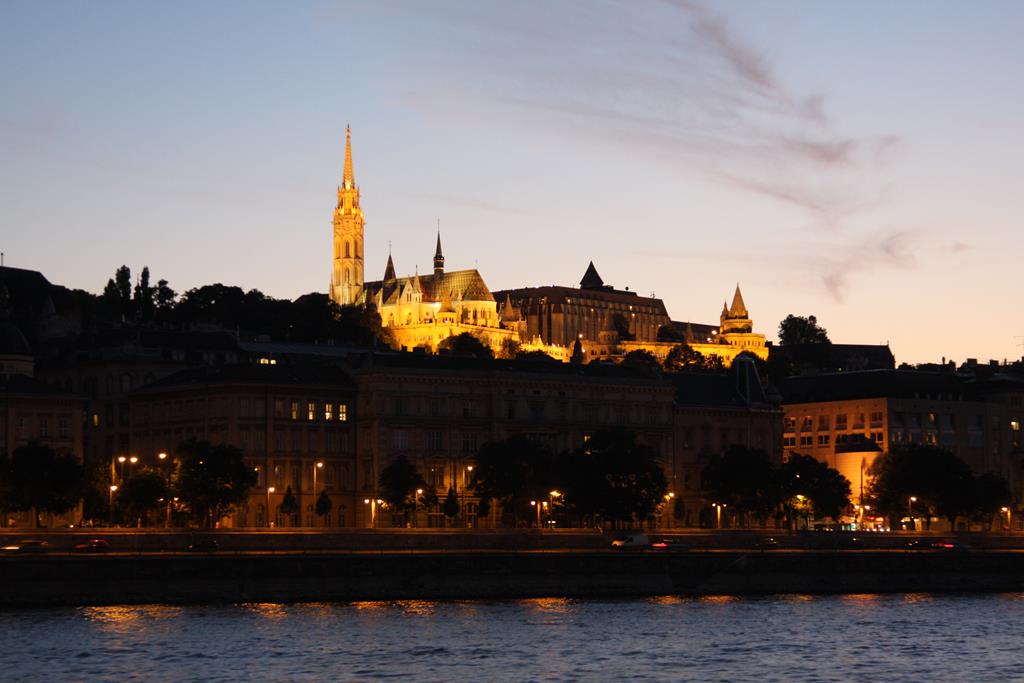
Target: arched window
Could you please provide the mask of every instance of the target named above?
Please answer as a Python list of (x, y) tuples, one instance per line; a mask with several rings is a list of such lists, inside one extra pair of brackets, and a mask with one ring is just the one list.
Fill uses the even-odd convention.
[(351, 271), (348, 267), (345, 270), (345, 283), (348, 284), (351, 282)]
[(351, 256), (351, 242), (347, 240), (346, 239), (345, 246), (345, 257), (348, 258)]

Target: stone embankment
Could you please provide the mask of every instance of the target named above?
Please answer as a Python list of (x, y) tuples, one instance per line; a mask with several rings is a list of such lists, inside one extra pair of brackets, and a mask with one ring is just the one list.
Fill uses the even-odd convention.
[(301, 553), (125, 554), (82, 556), (63, 554), (26, 555), (0, 558), (0, 607), (55, 605), (96, 605), (142, 603), (203, 603), (347, 601), (419, 599), (508, 599), (538, 597), (606, 597), (731, 595), (973, 591), (1002, 592), (1024, 591), (1024, 553), (1012, 551), (801, 550), (733, 551), (697, 550), (674, 552), (551, 549), (514, 551), (305, 552)]

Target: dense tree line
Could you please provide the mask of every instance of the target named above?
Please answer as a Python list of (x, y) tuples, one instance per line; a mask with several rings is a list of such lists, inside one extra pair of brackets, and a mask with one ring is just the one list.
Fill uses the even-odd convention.
[(703, 487), (712, 504), (721, 505), (739, 526), (764, 525), (772, 518), (793, 527), (801, 517), (805, 523), (809, 517), (838, 519), (840, 514), (850, 505), (850, 482), (836, 470), (810, 456), (792, 453), (782, 465), (775, 465), (765, 451), (732, 445), (723, 453), (712, 458), (706, 465), (702, 474)]
[(993, 473), (974, 475), (967, 463), (945, 448), (925, 444), (898, 444), (875, 461), (871, 469), (872, 480), (870, 494), (872, 507), (890, 519), (891, 528), (899, 528), (900, 520), (907, 517), (921, 519), (927, 527), (932, 516), (945, 518), (954, 529), (959, 520), (987, 527), (1014, 498), (1005, 479)]

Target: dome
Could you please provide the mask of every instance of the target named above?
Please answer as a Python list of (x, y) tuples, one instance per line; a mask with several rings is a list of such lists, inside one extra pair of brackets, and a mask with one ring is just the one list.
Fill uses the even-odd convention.
[(27, 356), (31, 356), (32, 354), (30, 347), (26, 338), (19, 328), (12, 322), (8, 320), (0, 320), (0, 356), (20, 355)]

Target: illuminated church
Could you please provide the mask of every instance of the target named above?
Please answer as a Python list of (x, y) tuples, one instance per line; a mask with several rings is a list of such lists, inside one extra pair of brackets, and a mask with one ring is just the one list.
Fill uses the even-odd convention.
[(398, 277), (390, 253), (381, 279), (367, 282), (364, 278), (364, 218), (354, 177), (350, 128), (347, 132), (342, 184), (338, 187), (333, 222), (333, 264), (329, 296), (338, 305), (374, 305), (399, 348), (421, 347), (436, 351), (442, 340), (468, 331), (498, 354), (508, 347), (542, 351), (561, 360), (569, 360), (578, 341), (586, 360), (618, 358), (633, 350), (646, 350), (661, 358), (682, 341), (704, 355), (718, 355), (729, 365), (735, 356), (745, 351), (766, 359), (768, 353), (764, 335), (756, 333), (737, 284), (732, 306), (724, 305), (718, 326), (672, 321), (662, 300), (606, 285), (591, 261), (578, 288), (555, 286), (519, 288), (492, 293), (477, 269), (447, 271), (438, 231), (432, 273)]
[(359, 205), (359, 191), (354, 179), (350, 128), (346, 133), (346, 145), (342, 184), (338, 189), (338, 200), (334, 215), (334, 253), (330, 297), (338, 305), (373, 304), (397, 345), (402, 348), (424, 347), (436, 351), (438, 344), (446, 338), (466, 332), (470, 333), (498, 352), (508, 340), (519, 341), (517, 325), (503, 321), (498, 314), (496, 301), (477, 269), (446, 271), (440, 236), (438, 231), (432, 273), (398, 277), (390, 253), (381, 280), (365, 282), (364, 277), (363, 244), (364, 215)]

